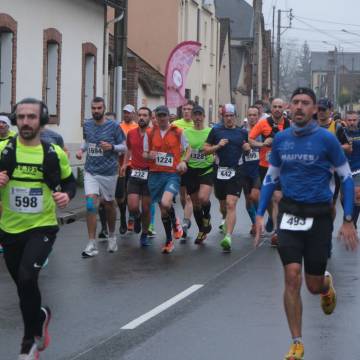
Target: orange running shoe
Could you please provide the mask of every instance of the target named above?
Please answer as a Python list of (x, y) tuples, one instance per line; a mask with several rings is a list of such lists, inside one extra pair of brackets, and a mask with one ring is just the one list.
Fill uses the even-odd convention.
[(173, 229), (173, 235), (176, 240), (180, 239), (181, 237), (182, 239), (183, 234), (183, 230), (180, 224), (180, 222), (178, 218), (176, 218), (176, 224), (174, 228)]
[(162, 249), (162, 253), (164, 254), (168, 254), (171, 253), (174, 249), (174, 242), (172, 241), (168, 242), (167, 242)]
[(134, 221), (133, 219), (129, 219), (128, 222), (127, 226), (127, 230), (131, 232), (134, 231)]

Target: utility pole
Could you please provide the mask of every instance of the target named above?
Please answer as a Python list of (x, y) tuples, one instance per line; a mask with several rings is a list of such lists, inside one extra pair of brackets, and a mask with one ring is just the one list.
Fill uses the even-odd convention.
[(127, 35), (128, 13), (128, 0), (122, 0), (122, 8), (115, 8), (115, 18), (119, 18), (123, 13), (123, 17), (122, 21), (116, 22), (114, 31), (115, 51), (114, 61), (115, 69), (115, 102), (114, 111), (116, 112), (118, 120), (121, 120), (122, 112), (122, 107), (126, 100), (127, 90), (126, 92), (127, 84)]
[(259, 39), (260, 35), (261, 17), (262, 0), (253, 0), (254, 18), (254, 30), (253, 57), (252, 77), (252, 81), (251, 104), (258, 99), (261, 91), (258, 87), (259, 81), (259, 75), (260, 77), (259, 71), (260, 43)]
[(275, 97), (279, 97), (280, 87), (280, 68), (281, 48), (281, 42), (280, 44), (281, 38), (281, 10), (278, 10), (278, 17), (277, 36), (277, 55), (276, 78), (276, 86)]
[[(275, 96), (279, 98), (280, 90), (280, 73), (281, 53), (281, 36), (287, 29), (291, 28), (292, 24), (293, 15), (292, 13), (292, 9), (288, 10), (278, 10), (278, 16), (277, 37), (277, 62), (276, 81), (276, 85)], [(290, 22), (288, 26), (283, 27), (281, 24), (281, 14), (283, 13), (289, 13), (289, 18)], [(285, 29), (282, 34), (281, 29)]]

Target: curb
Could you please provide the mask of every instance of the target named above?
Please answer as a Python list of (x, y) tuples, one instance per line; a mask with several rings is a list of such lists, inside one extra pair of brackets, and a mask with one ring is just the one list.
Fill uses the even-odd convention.
[(64, 211), (57, 215), (57, 218), (59, 225), (64, 225), (72, 223), (85, 217), (86, 215), (86, 210), (82, 207), (80, 208), (76, 208), (72, 210), (68, 211)]

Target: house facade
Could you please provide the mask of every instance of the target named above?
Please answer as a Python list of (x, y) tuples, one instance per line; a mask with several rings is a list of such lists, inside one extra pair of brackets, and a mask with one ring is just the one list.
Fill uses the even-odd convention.
[(106, 8), (104, 1), (86, 0), (2, 0), (0, 12), (0, 69), (0, 111), (10, 113), (12, 107), (16, 102), (25, 97), (32, 97), (43, 99), (47, 104), (49, 109), (51, 128), (61, 134), (69, 148), (76, 148), (82, 139), (82, 121), (91, 116), (90, 106), (91, 100), (95, 95), (102, 95), (103, 72), (104, 34), (104, 19)]

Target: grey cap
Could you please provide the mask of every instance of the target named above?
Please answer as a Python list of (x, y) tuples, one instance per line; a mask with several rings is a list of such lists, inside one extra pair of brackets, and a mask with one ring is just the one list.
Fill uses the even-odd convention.
[(194, 106), (192, 112), (193, 114), (198, 113), (202, 114), (203, 116), (205, 113), (205, 111), (203, 107), (199, 105), (195, 105), (197, 106)]
[(164, 105), (159, 105), (161, 106), (158, 106), (155, 110), (156, 115), (159, 115), (164, 114), (168, 116), (170, 115), (170, 113), (168, 107)]

